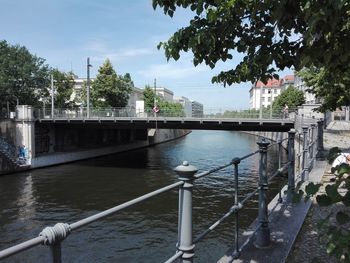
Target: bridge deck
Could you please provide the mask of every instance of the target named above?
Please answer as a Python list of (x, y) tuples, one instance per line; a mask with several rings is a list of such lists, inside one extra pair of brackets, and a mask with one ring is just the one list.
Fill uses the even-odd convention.
[(44, 123), (68, 123), (72, 125), (80, 125), (99, 124), (110, 125), (121, 128), (140, 129), (150, 128), (169, 129), (187, 129), (210, 130), (229, 130), (252, 131), (273, 131), (286, 132), (293, 128), (294, 128), (294, 121), (289, 119), (236, 119), (224, 118), (220, 119), (208, 118), (190, 118), (168, 117), (149, 117), (145, 118), (121, 117), (102, 117), (98, 118), (53, 118), (46, 118), (38, 119), (39, 122)]

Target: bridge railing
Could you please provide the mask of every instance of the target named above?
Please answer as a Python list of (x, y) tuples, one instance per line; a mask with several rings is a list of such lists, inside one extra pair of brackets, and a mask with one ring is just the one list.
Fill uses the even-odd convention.
[[(287, 170), (288, 175), (287, 194), (283, 196), (281, 190), (279, 192), (279, 202), (290, 202), (295, 189), (296, 181), (308, 179), (308, 175), (314, 164), (318, 148), (317, 125), (303, 127), (303, 133), (298, 135), (294, 129), (288, 131), (288, 137), (272, 144), (264, 139), (256, 143), (260, 147), (255, 151), (242, 157), (233, 158), (229, 163), (214, 168), (208, 171), (197, 173), (198, 169), (185, 161), (183, 164), (175, 168), (179, 181), (104, 211), (70, 224), (66, 223), (58, 223), (51, 227), (46, 227), (40, 232), (39, 236), (4, 250), (0, 251), (0, 260), (29, 249), (39, 245), (49, 245), (52, 262), (61, 262), (62, 258), (61, 244), (68, 235), (77, 229), (116, 213), (128, 207), (132, 206), (173, 189), (179, 188), (178, 227), (178, 239), (176, 245), (176, 253), (165, 262), (171, 263), (180, 258), (180, 262), (193, 262), (193, 258), (195, 253), (195, 245), (202, 240), (221, 223), (233, 214), (235, 222), (233, 252), (232, 257), (238, 258), (250, 240), (255, 236), (255, 242), (257, 246), (262, 248), (270, 246), (270, 238), (269, 217), (267, 205), (267, 194), (269, 182)], [(201, 233), (193, 239), (192, 200), (194, 182), (199, 179), (214, 173), (230, 166), (233, 166), (234, 182), (234, 201), (232, 205), (225, 214)], [(254, 190), (243, 197), (239, 198), (239, 166), (242, 161), (251, 157), (259, 153), (259, 181), (257, 186)], [(258, 225), (251, 235), (244, 243), (240, 242), (239, 235), (240, 234), (238, 215), (245, 206), (246, 202), (258, 194)], [(269, 174), (267, 170), (267, 150), (273, 145), (278, 145), (278, 169), (274, 172)], [(288, 161), (282, 165), (282, 144), (287, 140), (288, 142)], [(302, 138), (303, 143), (302, 150), (296, 155), (294, 144), (296, 134)], [(299, 175), (295, 175), (296, 161), (298, 161), (299, 169)]]
[(272, 111), (265, 109), (260, 112), (257, 110), (235, 110), (207, 109), (203, 112), (199, 112), (185, 113), (182, 109), (164, 108), (158, 108), (156, 113), (153, 108), (139, 109), (132, 107), (124, 107), (122, 108), (91, 108), (89, 112), (87, 112), (87, 108), (78, 108), (56, 109), (53, 111), (49, 108), (36, 109), (35, 113), (36, 117), (40, 119), (76, 119), (74, 118), (82, 119), (91, 118), (89, 119), (104, 118), (115, 118), (122, 117), (131, 118), (164, 117), (172, 117), (195, 118), (200, 118), (223, 119), (227, 118), (248, 119), (290, 119), (294, 120), (296, 109), (291, 109), (287, 112), (280, 109), (275, 109)]

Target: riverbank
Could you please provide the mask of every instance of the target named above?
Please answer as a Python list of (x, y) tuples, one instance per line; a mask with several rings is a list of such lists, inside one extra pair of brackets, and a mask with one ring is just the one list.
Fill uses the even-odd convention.
[[(330, 207), (321, 207), (313, 200), (311, 208), (300, 231), (289, 255), (286, 261), (287, 263), (312, 262), (328, 262), (332, 263), (338, 262), (335, 258), (328, 255), (326, 251), (326, 241), (323, 237), (324, 233), (318, 229), (317, 224), (326, 214)], [(344, 152), (350, 152), (350, 123), (339, 121), (332, 121), (328, 126), (326, 130), (324, 130), (324, 146), (326, 151), (333, 147), (339, 147)], [(322, 183), (328, 183), (332, 175), (330, 172), (330, 165), (328, 165), (322, 179)]]

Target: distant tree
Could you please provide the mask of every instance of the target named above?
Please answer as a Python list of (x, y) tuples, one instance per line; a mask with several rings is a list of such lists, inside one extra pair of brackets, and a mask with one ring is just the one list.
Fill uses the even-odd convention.
[[(278, 78), (276, 71), (292, 67), (296, 70), (313, 67), (323, 68), (324, 74), (322, 81), (328, 83), (317, 94), (326, 94), (327, 92), (348, 98), (347, 92), (343, 87), (349, 88), (350, 64), (350, 50), (349, 46), (350, 38), (350, 6), (348, 1), (335, 0), (313, 1), (308, 0), (302, 1), (283, 0), (279, 1), (252, 1), (236, 0), (232, 1), (206, 0), (153, 0), (153, 9), (159, 7), (166, 15), (173, 16), (178, 8), (187, 8), (193, 12), (193, 16), (188, 25), (179, 29), (166, 41), (160, 43), (158, 47), (164, 48), (167, 59), (179, 59), (182, 51), (193, 53), (193, 62), (195, 66), (203, 62), (213, 68), (219, 63), (232, 60), (228, 65), (236, 65), (213, 77), (211, 81), (230, 85), (234, 83), (249, 81), (253, 83), (258, 80), (265, 82), (272, 77)], [(332, 107), (339, 105), (334, 96), (329, 102), (326, 98), (325, 107)], [(345, 101), (340, 103), (348, 105)], [(235, 56), (237, 51), (240, 55)]]
[[(180, 103), (175, 103), (166, 101), (162, 98), (160, 96), (156, 95), (156, 102), (157, 106), (159, 109), (159, 114), (165, 116), (185, 116), (184, 112), (183, 107)], [(151, 112), (154, 106), (154, 102), (155, 94), (154, 90), (148, 85), (146, 85), (144, 91), (143, 90), (143, 95), (145, 106), (146, 111)]]
[(123, 76), (118, 76), (115, 71), (109, 59), (107, 59), (104, 63), (99, 69), (96, 78), (91, 85), (91, 102), (93, 107), (125, 107), (127, 104), (130, 92), (132, 91), (133, 83), (129, 74), (128, 73)]
[(154, 90), (150, 87), (152, 86), (146, 85), (143, 92), (143, 95), (145, 107), (147, 109), (152, 109), (154, 105), (154, 101), (155, 95), (157, 101), (161, 101), (160, 100), (159, 96), (156, 96)]
[(36, 105), (40, 104), (39, 99), (48, 96), (48, 88), (50, 84), (49, 75), (50, 70), (44, 59), (43, 59), (31, 54), (26, 47), (17, 45), (11, 45), (6, 40), (0, 41), (0, 107), (5, 107), (7, 100), (13, 108), (16, 104), (16, 100), (18, 99), (20, 104)]
[(275, 112), (276, 110), (279, 111), (279, 110), (284, 108), (285, 104), (287, 104), (289, 108), (290, 109), (294, 109), (298, 106), (302, 105), (305, 101), (304, 93), (293, 86), (288, 86), (287, 89), (283, 90), (279, 96), (277, 96), (273, 102), (272, 106)]
[(51, 72), (52, 76), (53, 75), (55, 91), (55, 106), (59, 108), (64, 108), (73, 106), (72, 101), (70, 101), (71, 96), (73, 92), (74, 86), (74, 74), (71, 72), (65, 73), (67, 72), (62, 72), (57, 69), (53, 69)]
[(350, 105), (350, 75), (344, 74), (328, 74), (324, 68), (319, 69), (314, 67), (306, 68), (297, 73), (304, 81), (309, 88), (309, 92), (313, 93), (318, 98), (322, 99), (322, 105), (318, 110), (323, 112), (327, 110), (335, 110), (342, 106), (346, 106)]

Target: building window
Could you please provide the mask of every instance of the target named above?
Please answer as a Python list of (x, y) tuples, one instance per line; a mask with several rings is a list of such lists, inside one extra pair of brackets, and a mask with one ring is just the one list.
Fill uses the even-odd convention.
[(275, 87), (274, 92), (274, 94), (277, 94), (277, 89)]
[(271, 102), (271, 97), (268, 97), (268, 102)]
[(266, 89), (264, 87), (263, 91), (264, 95), (266, 93)]

